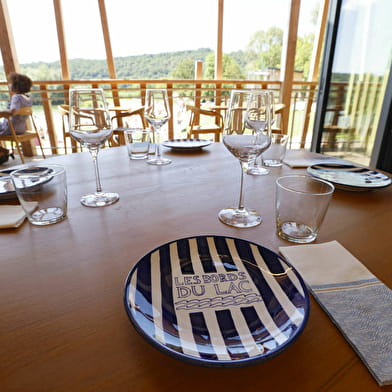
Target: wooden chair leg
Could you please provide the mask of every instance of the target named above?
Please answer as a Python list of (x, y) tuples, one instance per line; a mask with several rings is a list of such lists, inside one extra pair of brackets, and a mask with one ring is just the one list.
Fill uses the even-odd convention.
[(20, 143), (16, 143), (16, 147), (19, 155), (23, 164), (25, 163), (25, 160), (23, 155), (22, 150), (19, 144)]
[(44, 153), (44, 152), (41, 141), (39, 136), (37, 137), (38, 141), (41, 151), (43, 158), (45, 159), (46, 157)]

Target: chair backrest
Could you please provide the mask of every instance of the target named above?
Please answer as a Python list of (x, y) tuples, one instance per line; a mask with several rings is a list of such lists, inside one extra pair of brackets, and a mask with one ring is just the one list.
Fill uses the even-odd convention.
[(69, 115), (69, 105), (61, 104), (63, 105), (58, 105), (58, 109), (59, 113), (63, 116), (65, 116)]
[(117, 127), (119, 124), (118, 125), (120, 119), (121, 120), (134, 116), (138, 117), (140, 123), (143, 128), (148, 128), (148, 125), (146, 119), (145, 121), (144, 112), (144, 107), (140, 107), (140, 108), (133, 110), (132, 110), (121, 112), (117, 114), (111, 118), (112, 123), (117, 122)]
[(23, 107), (14, 111), (13, 114), (13, 116), (18, 115), (23, 115), (28, 116), (33, 114), (32, 107), (30, 106), (26, 106), (24, 107)]
[(10, 130), (11, 130), (11, 134), (15, 136), (16, 134), (12, 120), (12, 117), (17, 116), (26, 116), (26, 131), (33, 131), (37, 134), (37, 128), (35, 122), (33, 118), (33, 111), (31, 106), (26, 106), (21, 108), (14, 111), (13, 112), (11, 117), (8, 117), (8, 121)]
[(214, 110), (206, 109), (202, 109), (198, 107), (191, 105), (186, 105), (186, 110), (191, 112), (189, 121), (189, 125), (192, 127), (194, 125), (199, 125), (200, 117), (201, 115), (214, 117), (218, 120), (220, 125), (223, 125), (223, 119), (219, 112), (218, 112)]

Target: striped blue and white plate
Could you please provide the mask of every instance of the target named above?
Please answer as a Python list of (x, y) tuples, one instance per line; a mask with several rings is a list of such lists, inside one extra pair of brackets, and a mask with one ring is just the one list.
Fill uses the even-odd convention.
[(163, 245), (148, 253), (136, 264), (127, 277), (124, 298), (126, 311), (136, 330), (156, 348), (178, 359), (201, 365), (223, 367), (233, 367), (251, 364), (273, 357), (288, 347), (300, 335), (306, 324), (309, 312), (309, 297), (303, 280), (296, 270), (281, 257), (268, 249), (242, 239), (218, 236), (199, 236), (177, 240)]
[(392, 179), (387, 175), (378, 171), (363, 167), (350, 164), (328, 163), (323, 164), (316, 164), (308, 167), (307, 172), (313, 176), (333, 183), (336, 188), (352, 191), (370, 191), (368, 190), (383, 188), (388, 186), (392, 183)]

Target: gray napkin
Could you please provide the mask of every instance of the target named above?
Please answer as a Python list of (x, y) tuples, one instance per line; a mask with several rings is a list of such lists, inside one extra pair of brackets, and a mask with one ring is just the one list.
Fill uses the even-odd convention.
[(392, 290), (387, 287), (337, 241), (320, 244), (279, 247), (280, 251), (285, 258), (296, 267), (303, 277), (313, 295), (360, 357), (380, 386), (392, 384)]

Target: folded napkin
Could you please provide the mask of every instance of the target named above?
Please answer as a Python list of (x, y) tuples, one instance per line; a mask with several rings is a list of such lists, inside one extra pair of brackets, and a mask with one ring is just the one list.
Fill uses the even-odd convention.
[(293, 168), (306, 168), (310, 166), (315, 164), (326, 163), (337, 163), (341, 164), (344, 163), (348, 163), (348, 162), (338, 158), (331, 156), (311, 152), (304, 150), (288, 150), (284, 159), (282, 160), (285, 164)]
[(16, 228), (20, 226), (23, 222), (26, 216), (23, 208), (19, 205), (0, 205), (0, 228)]
[(392, 290), (387, 287), (337, 241), (320, 244), (280, 247), (279, 249), (282, 254), (301, 274), (313, 295), (358, 354), (374, 377), (381, 386), (392, 384)]

